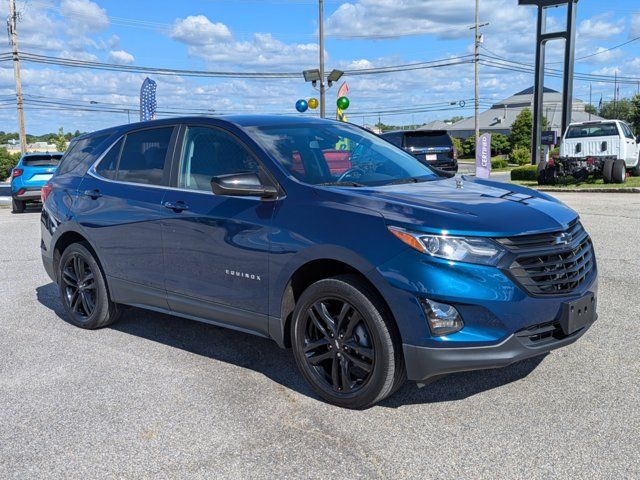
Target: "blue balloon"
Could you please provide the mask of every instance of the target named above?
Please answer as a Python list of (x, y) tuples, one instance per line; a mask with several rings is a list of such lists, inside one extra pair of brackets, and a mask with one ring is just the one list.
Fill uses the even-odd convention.
[(308, 103), (306, 100), (302, 99), (301, 99), (297, 101), (295, 105), (297, 111), (301, 113), (303, 113), (307, 111), (308, 109)]

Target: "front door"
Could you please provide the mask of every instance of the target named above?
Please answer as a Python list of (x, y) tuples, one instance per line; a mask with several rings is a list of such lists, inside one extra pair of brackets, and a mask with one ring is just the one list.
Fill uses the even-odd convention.
[(275, 202), (251, 197), (215, 196), (211, 189), (211, 177), (244, 172), (262, 173), (259, 163), (249, 149), (230, 133), (222, 129), (208, 126), (190, 126), (186, 128), (179, 156), (178, 170), (174, 183), (176, 188), (168, 191), (163, 203), (172, 213), (163, 223), (164, 262), (166, 266), (165, 283), (170, 305), (174, 311), (203, 318), (262, 333), (267, 333), (269, 232)]

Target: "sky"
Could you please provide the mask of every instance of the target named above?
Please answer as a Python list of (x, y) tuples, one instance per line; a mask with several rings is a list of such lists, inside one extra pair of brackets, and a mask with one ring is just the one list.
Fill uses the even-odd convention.
[[(114, 64), (186, 70), (242, 72), (297, 72), (318, 66), (318, 0), (125, 0), (18, 0), (20, 52), (47, 56)], [(344, 75), (350, 90), (349, 121), (360, 124), (374, 124), (380, 118), (386, 124), (415, 124), (473, 114), (473, 65), (453, 60), (473, 53), (474, 2), (470, 0), (325, 0), (326, 67), (349, 71), (440, 60), (456, 65), (373, 75)], [(38, 134), (54, 131), (88, 131), (138, 120), (139, 90), (145, 73), (93, 70), (24, 61), (22, 65), (23, 88), (27, 104), (25, 113), (27, 133)], [(628, 81), (619, 86), (620, 97), (634, 95), (640, 88), (640, 39), (640, 4), (626, 0), (578, 0), (577, 73), (607, 76), (603, 81), (576, 80), (574, 95), (588, 101), (590, 93), (594, 103), (612, 100), (615, 88), (608, 76), (618, 75)], [(295, 113), (296, 99), (318, 97), (318, 92), (301, 78), (244, 79), (240, 78), (199, 78), (188, 76), (151, 74), (158, 85), (158, 108), (166, 112), (188, 112), (212, 114), (255, 113)], [(531, 65), (534, 61), (536, 8), (517, 6), (517, 0), (480, 0), (483, 29), (482, 54)], [(533, 74), (481, 65), (481, 103), (483, 108), (533, 85)], [(16, 131), (15, 86), (11, 61), (0, 62), (0, 131)], [(548, 67), (561, 69), (562, 41), (549, 46)], [(564, 8), (549, 10), (548, 30), (554, 30), (564, 23)], [(335, 115), (336, 85), (327, 94), (328, 115)], [(10, 51), (7, 34), (0, 37), (0, 54)], [(549, 76), (545, 85), (561, 90), (560, 79)], [(0, 0), (0, 16), (7, 18), (9, 0)], [(71, 104), (87, 108), (70, 110)]]

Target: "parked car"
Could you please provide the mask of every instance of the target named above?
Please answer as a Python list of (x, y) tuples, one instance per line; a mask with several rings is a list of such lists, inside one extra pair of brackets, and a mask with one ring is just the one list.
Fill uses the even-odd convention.
[(578, 180), (584, 180), (592, 175), (596, 177), (603, 178), (605, 183), (624, 183), (628, 173), (633, 176), (640, 176), (640, 139), (636, 139), (631, 128), (626, 122), (616, 120), (577, 123), (571, 124), (568, 128), (562, 140), (559, 158), (550, 159), (548, 163), (542, 162), (539, 167), (538, 184), (555, 184), (561, 176), (572, 176)]
[(56, 282), (70, 323), (92, 330), (115, 322), (126, 304), (240, 330), (275, 340), (281, 347), (290, 347), (302, 375), (323, 400), (348, 408), (367, 408), (394, 393), (406, 379), (423, 383), (446, 373), (506, 366), (575, 342), (596, 320), (597, 271), (592, 242), (575, 212), (550, 196), (523, 187), (467, 177), (445, 179), (401, 149), (356, 126), (320, 119), (274, 116), (235, 116), (231, 117), (169, 119), (117, 127), (76, 138), (43, 193), (41, 257), (48, 275)]
[(62, 156), (62, 153), (27, 153), (21, 157), (16, 167), (12, 169), (11, 178), (12, 212), (17, 213), (23, 213), (27, 203), (38, 202), (41, 200), (41, 189), (49, 180), (55, 171)]
[(435, 168), (448, 172), (457, 173), (458, 169), (457, 152), (452, 139), (446, 131), (432, 130), (415, 130), (411, 131), (397, 131), (382, 133), (381, 137), (411, 154), (422, 163)]

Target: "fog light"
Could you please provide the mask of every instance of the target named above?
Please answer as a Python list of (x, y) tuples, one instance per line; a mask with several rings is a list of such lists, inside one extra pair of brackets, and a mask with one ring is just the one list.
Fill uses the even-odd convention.
[(433, 301), (425, 298), (422, 303), (431, 331), (434, 336), (442, 336), (460, 331), (464, 326), (463, 321), (455, 307), (450, 305)]

